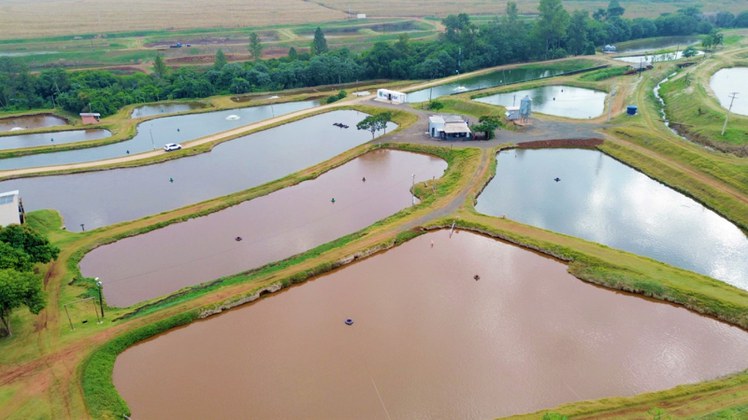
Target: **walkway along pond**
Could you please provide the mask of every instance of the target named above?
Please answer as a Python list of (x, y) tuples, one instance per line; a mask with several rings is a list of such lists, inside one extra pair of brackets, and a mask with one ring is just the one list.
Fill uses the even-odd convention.
[[(61, 213), (68, 230), (80, 231), (83, 225), (88, 229), (139, 218), (250, 188), (262, 184), (324, 161), (354, 147), (371, 140), (371, 132), (355, 130), (355, 125), (365, 117), (365, 113), (350, 110), (330, 112), (259, 132), (217, 145), (211, 152), (146, 166), (66, 175), (14, 179), (0, 182), (0, 191), (20, 190), (26, 210), (55, 209)], [(345, 129), (334, 126), (333, 122), (342, 122), (352, 128)], [(397, 126), (389, 123), (388, 131)]]
[(528, 94), (532, 100), (532, 111), (545, 114), (569, 118), (584, 119), (594, 118), (602, 115), (605, 107), (606, 92), (564, 85), (551, 85), (536, 88), (500, 93), (474, 99), (475, 101), (494, 105), (506, 106), (519, 106), (522, 99)]
[(420, 182), (441, 176), (448, 165), (443, 160), (428, 156), (398, 151), (376, 150), (361, 156), (310, 181), (305, 182), (209, 215), (116, 242), (93, 250), (81, 262), (81, 271), (85, 276), (102, 278), (107, 305), (126, 306), (176, 291), (181, 288), (237, 273), (292, 256), (361, 229), (412, 204), (413, 198), (409, 191), (413, 182)]
[(497, 174), (479, 197), (476, 209), (481, 213), (509, 218), (523, 223), (563, 233), (642, 255), (676, 266), (704, 274), (731, 284), (744, 290), (748, 289), (748, 240), (738, 227), (692, 199), (597, 151), (576, 149), (552, 149), (530, 150), (517, 149), (498, 154)]
[(133, 418), (234, 418), (250, 416), (257, 418), (425, 418), (482, 419), (535, 411), (567, 402), (643, 393), (710, 379), (748, 368), (748, 334), (739, 329), (677, 307), (595, 287), (568, 275), (566, 265), (513, 246), (467, 232), (441, 231), (421, 236), (403, 245), (236, 310), (165, 333), (126, 350), (116, 359), (113, 382), (132, 410)]
[[(165, 143), (181, 143), (284, 114), (317, 106), (319, 101), (300, 101), (203, 113), (159, 118), (140, 123), (137, 128), (137, 134), (131, 139), (103, 146), (49, 153), (30, 155), (14, 158), (0, 159), (0, 170), (5, 170), (88, 162), (140, 153), (162, 148)], [(239, 119), (229, 118), (235, 114)]]

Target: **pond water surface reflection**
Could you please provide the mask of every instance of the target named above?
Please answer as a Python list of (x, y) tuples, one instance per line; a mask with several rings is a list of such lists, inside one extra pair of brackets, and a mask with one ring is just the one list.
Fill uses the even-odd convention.
[(510, 218), (531, 225), (575, 236), (659, 260), (675, 266), (698, 272), (748, 290), (748, 240), (738, 227), (692, 199), (597, 151), (573, 149), (516, 150), (498, 153), (497, 176), (489, 183), (478, 199), (476, 209), (482, 213)]
[[(46, 208), (59, 210), (69, 230), (81, 230), (81, 223), (88, 229), (139, 218), (250, 188), (324, 161), (351, 148), (371, 140), (371, 134), (367, 131), (338, 128), (332, 124), (337, 121), (353, 127), (367, 115), (356, 111), (333, 111), (256, 133), (220, 144), (210, 152), (147, 166), (67, 175), (15, 179), (0, 182), (0, 191), (21, 190), (26, 211)], [(393, 129), (396, 125), (390, 124), (389, 129)]]
[(124, 351), (115, 362), (113, 382), (137, 418), (269, 418), (410, 419), (414, 418), (483, 419), (535, 411), (567, 402), (636, 394), (701, 381), (745, 369), (748, 365), (748, 335), (744, 331), (676, 307), (602, 289), (583, 282), (567, 274), (567, 266), (525, 250), (470, 233), (441, 231), (416, 238), (401, 246), (256, 303), (158, 336)]

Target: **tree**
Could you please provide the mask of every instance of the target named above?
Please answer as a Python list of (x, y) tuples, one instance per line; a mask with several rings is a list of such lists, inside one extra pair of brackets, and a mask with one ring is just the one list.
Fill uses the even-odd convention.
[(328, 51), (327, 43), (323, 32), (320, 27), (317, 27), (314, 34), (314, 39), (311, 46), (311, 51), (312, 55), (317, 55), (322, 54)]
[(387, 123), (391, 120), (391, 116), (392, 116), (390, 112), (381, 113), (367, 116), (364, 120), (360, 121), (356, 126), (358, 130), (366, 130), (370, 131), (372, 135), (372, 139), (374, 139), (376, 131), (382, 130), (386, 130)]
[(26, 306), (32, 313), (37, 314), (44, 308), (44, 301), (41, 283), (41, 278), (29, 271), (19, 271), (12, 269), (2, 269), (0, 272), (0, 320), (8, 336), (12, 336), (10, 320), (10, 315), (13, 310), (22, 306)]
[(571, 54), (578, 55), (583, 54), (587, 45), (588, 40), (587, 37), (587, 22), (589, 18), (587, 11), (576, 10), (572, 15), (569, 27), (567, 43), (568, 50)]
[(697, 50), (692, 46), (689, 46), (683, 50), (682, 55), (684, 57), (689, 58), (696, 55), (697, 54)]
[(50, 244), (46, 238), (25, 225), (19, 225), (13, 224), (0, 229), (0, 241), (27, 254), (32, 263), (45, 263), (50, 261), (56, 259), (59, 253), (59, 248)]
[(292, 60), (296, 60), (298, 58), (298, 54), (297, 50), (293, 47), (290, 47), (288, 53), (288, 58)]
[(606, 16), (608, 19), (616, 17), (620, 17), (624, 15), (625, 10), (620, 4), (618, 0), (610, 0), (608, 7), (606, 11)]
[(166, 76), (168, 69), (165, 64), (161, 55), (162, 54), (157, 54), (154, 60), (153, 67), (154, 75), (155, 73), (158, 78), (163, 78)]
[(722, 28), (728, 28), (733, 26), (735, 19), (735, 15), (729, 12), (719, 11), (715, 17), (714, 22), (715, 25)]
[(258, 61), (261, 57), (263, 47), (260, 38), (256, 32), (251, 32), (249, 38), (249, 44), (248, 49), (253, 60)]
[(228, 62), (228, 61), (222, 49), (220, 49), (216, 52), (214, 62), (214, 69), (217, 70), (221, 70)]
[(541, 0), (538, 8), (540, 16), (536, 23), (536, 32), (539, 38), (544, 45), (547, 53), (553, 49), (559, 48), (562, 40), (565, 39), (570, 18), (569, 15), (563, 7), (561, 0)]
[(479, 118), (479, 124), (472, 126), (473, 131), (478, 132), (484, 133), (486, 141), (494, 138), (495, 130), (501, 126), (501, 123), (498, 117), (489, 115), (484, 115)]

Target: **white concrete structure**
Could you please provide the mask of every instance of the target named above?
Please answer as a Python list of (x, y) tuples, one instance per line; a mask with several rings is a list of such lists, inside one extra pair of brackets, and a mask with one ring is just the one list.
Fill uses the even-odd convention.
[(520, 119), (521, 115), (520, 114), (520, 107), (518, 106), (507, 106), (506, 109), (505, 116), (506, 116), (508, 120), (512, 121)]
[(396, 103), (403, 103), (407, 101), (407, 96), (405, 93), (386, 89), (377, 89), (377, 95), (376, 100), (381, 101)]
[(465, 120), (458, 116), (448, 116), (444, 117), (437, 115), (429, 116), (429, 123), (428, 132), (431, 137), (445, 139), (457, 139), (459, 138), (468, 139), (472, 138), (472, 133)]
[(24, 219), (23, 209), (18, 189), (10, 192), (0, 193), (0, 226), (6, 226), (12, 224), (22, 224)]

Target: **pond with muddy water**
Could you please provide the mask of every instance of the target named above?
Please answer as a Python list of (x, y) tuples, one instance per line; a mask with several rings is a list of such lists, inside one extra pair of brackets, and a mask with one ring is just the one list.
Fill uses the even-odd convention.
[(100, 247), (85, 256), (81, 263), (82, 275), (101, 278), (107, 305), (122, 307), (167, 294), (182, 288), (255, 268), (271, 262), (284, 259), (363, 228), (413, 204), (413, 198), (409, 191), (413, 183), (440, 177), (446, 168), (446, 162), (435, 157), (391, 150), (377, 150), (365, 154), (312, 180), (252, 200), (218, 212)]
[(501, 93), (474, 99), (475, 101), (494, 105), (506, 106), (519, 106), (523, 97), (528, 96), (532, 99), (532, 112), (569, 118), (582, 119), (594, 118), (602, 115), (605, 107), (606, 92), (564, 85), (551, 85), (541, 87)]
[(0, 132), (26, 130), (49, 127), (65, 125), (67, 124), (67, 119), (50, 114), (36, 114), (34, 115), (29, 115), (9, 117), (0, 118)]
[(518, 149), (499, 153), (496, 177), (488, 184), (477, 200), (476, 210), (485, 214), (503, 216), (527, 224), (578, 237), (644, 256), (719, 279), (742, 289), (748, 289), (748, 239), (738, 227), (701, 204), (598, 151), (577, 149), (552, 149), (530, 150)]
[[(26, 210), (55, 209), (61, 213), (68, 230), (90, 229), (128, 220), (132, 220), (254, 187), (327, 160), (347, 150), (371, 140), (371, 132), (354, 129), (356, 124), (367, 115), (356, 111), (348, 110), (325, 113), (252, 134), (219, 144), (210, 152), (145, 166), (75, 174), (14, 179), (0, 182), (0, 191), (20, 190)], [(345, 129), (334, 126), (335, 121), (352, 127)], [(396, 125), (389, 123), (388, 130), (394, 129)]]
[(0, 170), (5, 170), (68, 164), (94, 161), (125, 156), (160, 149), (167, 143), (182, 143), (280, 115), (317, 106), (319, 101), (301, 101), (228, 110), (153, 119), (139, 124), (136, 135), (131, 139), (98, 147), (23, 156), (14, 158), (0, 159)]
[(714, 378), (748, 368), (748, 333), (677, 307), (599, 288), (572, 277), (563, 263), (473, 233), (441, 231), (420, 236), (396, 248), (230, 312), (162, 334), (127, 350), (116, 359), (112, 380), (136, 418), (377, 418), (438, 418), (483, 419), (535, 411), (567, 402), (615, 396), (628, 396)]

